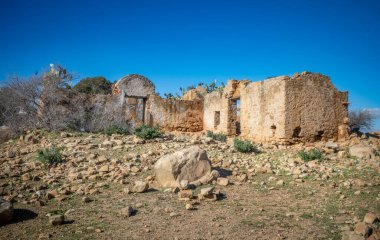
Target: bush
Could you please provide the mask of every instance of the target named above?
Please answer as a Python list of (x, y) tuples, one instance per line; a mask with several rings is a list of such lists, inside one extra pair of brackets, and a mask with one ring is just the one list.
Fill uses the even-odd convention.
[(355, 111), (351, 111), (349, 112), (350, 126), (350, 130), (353, 132), (357, 132), (362, 129), (369, 131), (372, 129), (374, 120), (375, 120), (375, 116), (369, 111), (364, 109), (365, 110)]
[(63, 149), (62, 147), (52, 146), (52, 147), (40, 150), (38, 150), (36, 158), (36, 160), (41, 162), (42, 163), (47, 167), (57, 164), (62, 162), (62, 156), (61, 152)]
[(112, 124), (114, 125), (109, 125), (109, 126), (105, 128), (104, 133), (109, 136), (113, 134), (127, 134), (129, 133), (128, 128), (119, 126), (120, 125), (116, 125)]
[(298, 152), (298, 156), (305, 162), (308, 162), (314, 160), (322, 161), (323, 159), (323, 155), (321, 151), (319, 149), (315, 148), (307, 152), (303, 151)]
[(74, 86), (74, 90), (75, 90), (82, 93), (99, 94), (109, 94), (112, 92), (111, 85), (112, 85), (110, 81), (109, 81), (103, 77), (92, 77), (88, 78), (85, 78), (81, 80), (78, 84)]
[(233, 141), (233, 143), (234, 149), (238, 151), (243, 153), (247, 153), (257, 151), (257, 150), (256, 146), (251, 143), (250, 141), (246, 141), (235, 138)]
[(154, 127), (150, 127), (145, 125), (141, 125), (141, 126), (136, 128), (134, 132), (135, 135), (140, 138), (145, 139), (152, 139), (163, 136), (162, 135), (162, 131), (161, 133), (159, 126)]
[(226, 142), (227, 138), (228, 137), (224, 134), (219, 133), (215, 133), (211, 131), (208, 131), (207, 133), (207, 137), (209, 137), (215, 140), (223, 142)]

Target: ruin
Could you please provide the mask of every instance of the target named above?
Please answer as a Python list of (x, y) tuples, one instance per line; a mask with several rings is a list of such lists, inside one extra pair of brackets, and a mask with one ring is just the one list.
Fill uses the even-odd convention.
[(197, 132), (204, 131), (212, 131), (225, 134), (229, 136), (239, 136), (244, 139), (262, 142), (274, 141), (282, 143), (309, 142), (332, 139), (338, 140), (347, 138), (348, 132), (348, 92), (338, 91), (333, 85), (329, 77), (319, 74), (307, 72), (295, 74), (291, 77), (285, 76), (275, 77), (257, 82), (252, 82), (248, 80), (229, 80), (225, 88), (221, 91), (215, 91), (208, 93), (200, 86), (187, 92), (181, 99), (168, 99), (162, 98), (156, 93), (153, 83), (148, 79), (142, 76), (134, 74), (121, 79), (114, 85), (113, 96), (118, 98), (123, 103), (119, 105), (125, 109), (126, 121), (133, 121), (135, 126), (141, 124), (152, 126), (158, 125), (166, 131)]

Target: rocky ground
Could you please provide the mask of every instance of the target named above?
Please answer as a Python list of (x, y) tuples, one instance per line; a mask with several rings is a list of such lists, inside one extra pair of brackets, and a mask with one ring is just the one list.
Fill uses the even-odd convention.
[[(373, 137), (362, 137), (352, 136), (350, 140), (342, 143), (324, 142), (286, 146), (267, 144), (259, 146), (260, 153), (245, 154), (237, 152), (231, 147), (231, 138), (225, 143), (214, 141), (201, 135), (174, 135), (144, 142), (132, 136), (73, 133), (41, 132), (28, 133), (19, 139), (0, 144), (0, 198), (13, 203), (13, 220), (0, 227), (0, 239), (213, 239), (365, 239), (380, 239), (378, 217), (380, 213), (380, 139)], [(206, 151), (215, 171), (210, 182), (194, 189), (161, 188), (155, 179), (153, 168), (155, 162), (162, 156), (188, 147), (196, 144)], [(34, 159), (37, 151), (52, 145), (63, 146), (64, 162), (48, 168)], [(296, 155), (301, 150), (309, 150), (316, 147), (324, 151), (324, 160), (305, 162)], [(2, 210), (7, 207), (0, 202), (0, 219)]]

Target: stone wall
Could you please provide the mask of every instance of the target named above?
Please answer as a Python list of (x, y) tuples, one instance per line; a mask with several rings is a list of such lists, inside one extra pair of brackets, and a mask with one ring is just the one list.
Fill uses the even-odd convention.
[[(230, 136), (239, 135), (238, 127), (240, 122), (240, 137), (258, 142), (275, 141), (285, 143), (301, 141), (313, 141), (337, 138), (338, 130), (343, 133), (347, 126), (347, 117), (348, 93), (337, 91), (327, 76), (305, 72), (301, 74), (296, 74), (292, 77), (283, 76), (273, 78), (258, 82), (230, 80), (222, 93), (214, 92), (204, 97), (204, 129), (224, 133)], [(236, 109), (234, 103), (240, 99), (240, 108)], [(220, 120), (216, 121), (218, 115)]]
[(347, 116), (348, 93), (337, 91), (328, 77), (323, 75), (304, 72), (301, 74), (296, 74), (287, 80), (285, 89), (286, 95), (286, 112), (285, 110), (286, 121), (285, 128), (286, 136), (294, 140), (311, 141), (326, 140), (332, 138), (336, 138), (338, 134), (338, 126), (344, 123), (344, 120)]
[(282, 140), (286, 138), (285, 129), (285, 82), (288, 77), (278, 77), (259, 82), (251, 82), (246, 87), (241, 90), (241, 106), (240, 110), (241, 114), (240, 118), (241, 124), (241, 136), (255, 141), (259, 141)]
[(164, 130), (169, 131), (196, 132), (203, 130), (203, 101), (192, 101), (184, 100), (168, 99), (164, 99), (156, 95), (150, 95), (146, 103), (146, 109), (145, 114), (146, 124), (151, 126), (160, 125)]
[[(228, 99), (224, 97), (222, 93), (217, 91), (207, 94), (204, 98), (203, 127), (206, 130), (223, 133), (227, 134), (228, 130)], [(217, 113), (219, 116), (219, 121), (216, 121)]]

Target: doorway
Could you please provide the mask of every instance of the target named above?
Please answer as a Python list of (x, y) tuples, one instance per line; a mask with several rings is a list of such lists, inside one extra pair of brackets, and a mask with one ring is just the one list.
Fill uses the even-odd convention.
[(240, 135), (241, 133), (240, 115), (240, 98), (236, 98), (238, 99), (233, 99), (231, 102), (231, 127), (234, 128), (234, 132), (236, 135)]

